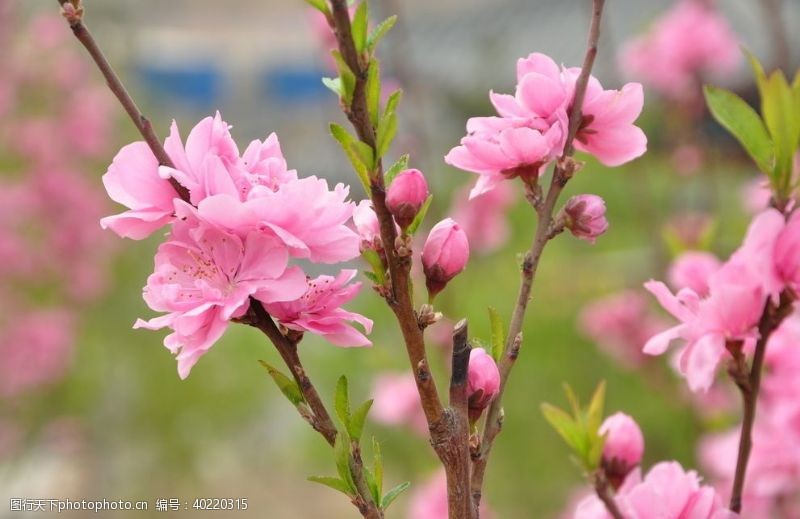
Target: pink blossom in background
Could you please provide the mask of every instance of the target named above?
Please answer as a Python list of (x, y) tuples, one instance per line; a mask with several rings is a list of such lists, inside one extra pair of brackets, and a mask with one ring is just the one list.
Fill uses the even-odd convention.
[[(515, 96), (490, 92), (490, 98), (499, 116), (470, 118), (467, 124), (467, 135), (445, 156), (445, 161), (452, 166), (479, 174), (479, 179), (469, 196), (473, 198), (493, 189), (505, 179), (520, 177), (524, 180), (538, 177), (547, 165), (562, 153), (568, 129), (568, 115), (580, 69), (559, 67), (553, 60), (544, 54), (535, 53), (519, 60), (517, 66), (517, 85)], [(646, 148), (646, 138), (643, 132), (633, 124), (642, 110), (643, 100), (641, 85), (629, 83), (620, 90), (604, 90), (597, 79), (592, 76), (588, 84), (583, 106), (583, 120), (574, 143), (577, 149), (593, 154), (603, 163), (610, 166), (623, 164), (643, 154)]]
[(160, 329), (168, 326), (173, 332), (164, 339), (164, 345), (177, 356), (179, 377), (186, 378), (194, 364), (222, 335), (232, 318), (242, 317), (249, 307), (251, 296), (267, 303), (300, 297), (306, 290), (305, 274), (297, 267), (287, 268), (288, 254), (279, 239), (253, 231), (244, 239), (197, 220), (188, 204), (176, 207), (179, 222), (173, 226), (169, 239), (159, 247), (155, 260), (155, 271), (149, 278), (143, 295), (150, 309), (168, 314), (147, 321), (137, 320), (135, 328)]
[(654, 22), (646, 33), (628, 42), (621, 51), (619, 58), (622, 69), (632, 78), (642, 81), (666, 96), (679, 99), (699, 93), (700, 82), (709, 76), (720, 76), (734, 72), (740, 61), (739, 43), (728, 23), (711, 2), (692, 0), (680, 0), (670, 9)]
[[(623, 517), (633, 519), (732, 519), (739, 516), (726, 508), (721, 498), (711, 486), (702, 485), (700, 477), (693, 471), (685, 471), (678, 462), (671, 461), (655, 464), (642, 479), (639, 468), (631, 472), (617, 492), (614, 499)], [(591, 495), (579, 504), (573, 519), (612, 519), (604, 505), (596, 495)]]
[[(409, 499), (409, 507), (406, 516), (409, 519), (448, 519), (447, 494), (447, 484), (445, 471), (441, 469), (417, 486), (412, 486)], [(489, 508), (484, 498), (481, 503), (480, 512), (480, 518), (491, 519), (496, 516)]]
[(650, 358), (641, 351), (646, 341), (664, 327), (664, 322), (650, 311), (646, 297), (637, 291), (626, 290), (599, 299), (586, 306), (579, 316), (578, 327), (585, 336), (596, 343), (603, 352), (609, 355), (626, 368), (634, 368), (640, 366)]
[(707, 296), (709, 289), (708, 283), (711, 276), (720, 269), (722, 263), (716, 256), (708, 252), (696, 251), (689, 251), (682, 254), (674, 260), (670, 267), (667, 275), (670, 285), (676, 290), (687, 288), (691, 289), (701, 297)]
[[(265, 305), (266, 310), (285, 327), (294, 330), (303, 332), (307, 331), (321, 336), (333, 344), (344, 347), (368, 346), (372, 344), (363, 333), (352, 326), (350, 322), (358, 323), (366, 333), (371, 333), (373, 321), (361, 315), (344, 310), (341, 306), (350, 301), (357, 295), (361, 287), (361, 282), (347, 284), (355, 277), (357, 270), (342, 270), (336, 277), (324, 275), (307, 281), (307, 288), (299, 297), (292, 300), (269, 303)], [(286, 298), (284, 294), (276, 291), (275, 297)], [(261, 298), (257, 293), (256, 297)]]
[(501, 183), (495, 188), (478, 196), (472, 198), (468, 198), (468, 188), (459, 189), (454, 196), (451, 211), (454, 220), (460, 223), (466, 234), (472, 250), (479, 253), (486, 254), (492, 253), (507, 243), (510, 236), (510, 227), (508, 221), (507, 212), (515, 202), (515, 190), (507, 183)]
[(715, 228), (716, 223), (713, 217), (706, 213), (691, 211), (683, 211), (674, 216), (669, 219), (664, 227), (664, 233), (670, 242), (676, 242), (680, 249), (697, 250), (702, 250), (707, 246), (707, 242)]
[(374, 401), (370, 414), (371, 418), (379, 423), (390, 426), (407, 426), (413, 431), (424, 437), (428, 436), (428, 425), (421, 404), (415, 380), (410, 372), (403, 373), (385, 373), (377, 375), (373, 385), (372, 394)]
[(704, 161), (704, 153), (701, 147), (693, 144), (682, 144), (675, 149), (670, 157), (673, 168), (680, 174), (687, 176), (698, 172), (702, 168)]
[(74, 316), (64, 309), (37, 309), (18, 314), (7, 315), (7, 320), (0, 328), (0, 357), (3, 361), (0, 365), (0, 397), (13, 398), (41, 386), (58, 382), (67, 372), (70, 366), (74, 349), (75, 329)]

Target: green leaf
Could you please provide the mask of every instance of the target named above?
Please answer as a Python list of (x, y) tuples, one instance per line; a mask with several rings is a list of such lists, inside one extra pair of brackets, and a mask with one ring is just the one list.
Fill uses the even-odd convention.
[(305, 0), (308, 4), (327, 16), (330, 14), (326, 0)]
[(367, 44), (367, 49), (370, 54), (374, 53), (375, 48), (380, 41), (396, 23), (397, 19), (397, 15), (392, 15), (377, 26), (368, 37)]
[(361, 182), (367, 194), (371, 193), (370, 183), (369, 179), (373, 161), (372, 154), (372, 149), (367, 145), (357, 140), (347, 132), (344, 128), (337, 124), (331, 122), (330, 127), (331, 134), (339, 142), (345, 154), (349, 159)]
[(710, 110), (715, 119), (736, 138), (756, 163), (761, 171), (771, 176), (774, 165), (774, 148), (773, 143), (761, 119), (753, 108), (735, 94), (727, 90), (705, 85), (704, 90), (706, 99)]
[(767, 78), (762, 94), (762, 115), (774, 143), (775, 165), (775, 176), (779, 189), (784, 190), (783, 195), (789, 195), (785, 191), (789, 185), (792, 173), (792, 162), (800, 140), (800, 103), (795, 103), (795, 96), (782, 71), (776, 70)]
[(606, 390), (606, 385), (605, 381), (601, 381), (598, 385), (591, 399), (587, 412), (587, 418), (586, 422), (588, 431), (598, 431), (603, 420), (603, 416)]
[(504, 325), (503, 321), (500, 315), (494, 307), (488, 307), (489, 316), (491, 331), (491, 349), (492, 355), (496, 362), (500, 361), (504, 352), (506, 339)]
[(359, 54), (365, 50), (367, 46), (368, 20), (368, 2), (363, 0), (359, 5), (354, 14), (351, 25), (353, 39), (356, 50)]
[(398, 105), (403, 92), (402, 89), (398, 89), (391, 94), (387, 100), (386, 106), (384, 111), (384, 115), (391, 113), (395, 113), (396, 109)]
[(394, 487), (390, 490), (386, 494), (381, 501), (381, 508), (384, 510), (388, 508), (392, 503), (399, 495), (410, 487), (410, 482), (404, 482)]
[(366, 277), (373, 283), (376, 285), (381, 285), (382, 283), (379, 279), (374, 273), (375, 272), (367, 271), (362, 271), (362, 274)]
[(372, 399), (365, 402), (353, 411), (348, 428), (348, 431), (351, 438), (356, 441), (360, 441), (366, 419), (366, 418), (373, 403)]
[(342, 96), (342, 85), (340, 77), (334, 78), (323, 77), (322, 80), (323, 85), (336, 94), (340, 99)]
[(579, 425), (564, 411), (544, 402), (541, 406), (541, 410), (545, 418), (572, 450), (579, 453), (583, 450), (584, 443)]
[(363, 259), (371, 266), (372, 270), (371, 274), (373, 274), (372, 281), (379, 285), (383, 285), (385, 282), (385, 267), (379, 254), (373, 249), (365, 249), (361, 254)]
[(356, 79), (354, 74), (345, 61), (340, 53), (337, 49), (333, 49), (331, 53), (337, 68), (341, 82), (341, 98), (348, 106), (352, 104), (353, 94), (355, 89)]
[(350, 440), (345, 433), (340, 431), (335, 440), (334, 449), (334, 458), (336, 463), (337, 471), (341, 479), (345, 482), (352, 493), (356, 495), (356, 488), (350, 468)]
[(395, 135), (397, 130), (397, 122), (396, 109), (403, 91), (400, 89), (392, 93), (387, 101), (385, 109), (377, 128), (376, 145), (377, 158), (383, 157), (388, 150)]
[(295, 406), (305, 402), (304, 396), (296, 382), (263, 360), (257, 361), (265, 368), (283, 395)]
[(757, 58), (747, 49), (743, 47), (742, 50), (746, 57), (753, 71), (759, 91), (761, 93), (766, 81), (766, 75), (764, 71), (763, 67)]
[(373, 467), (378, 497), (375, 502), (380, 502), (380, 495), (382, 494), (383, 478), (383, 463), (380, 444), (375, 437), (372, 438), (373, 448)]
[(381, 498), (379, 489), (378, 489), (375, 477), (371, 470), (365, 466), (363, 468), (365, 479), (371, 495), (375, 503), (380, 503)]
[(348, 389), (348, 382), (346, 377), (343, 374), (338, 380), (335, 392), (334, 406), (337, 415), (344, 426), (349, 429), (350, 421), (350, 409)]
[(338, 478), (326, 476), (311, 476), (306, 479), (312, 482), (318, 483), (338, 491), (347, 495), (352, 498), (355, 495), (345, 482)]
[(369, 63), (368, 67), (366, 85), (366, 94), (368, 110), (371, 122), (374, 126), (378, 126), (380, 115), (380, 101), (381, 91), (380, 68), (379, 62), (376, 58), (372, 58)]
[(407, 169), (409, 160), (409, 154), (405, 154), (387, 170), (384, 176), (385, 178), (385, 185), (388, 187), (399, 173)]
[(419, 211), (406, 230), (407, 235), (413, 235), (417, 231), (421, 224), (424, 219), (433, 199), (433, 195), (429, 193), (429, 195), (421, 207)]

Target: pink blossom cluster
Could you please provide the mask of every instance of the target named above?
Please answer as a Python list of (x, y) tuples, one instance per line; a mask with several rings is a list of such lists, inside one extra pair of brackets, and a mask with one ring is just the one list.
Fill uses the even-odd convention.
[[(744, 501), (748, 517), (800, 517), (800, 403), (797, 398), (800, 384), (800, 315), (794, 313), (771, 336), (767, 345), (765, 366), (753, 435), (753, 446), (748, 465)], [(710, 434), (700, 443), (699, 458), (722, 492), (728, 491), (734, 476), (731, 460), (736, 459), (740, 430), (739, 424), (728, 431)]]
[[(534, 53), (517, 62), (517, 84), (515, 96), (490, 92), (490, 98), (499, 116), (470, 118), (467, 124), (467, 135), (444, 157), (447, 163), (460, 169), (476, 173), (480, 176), (469, 196), (474, 198), (495, 188), (504, 180), (519, 177), (528, 181), (537, 178), (549, 164), (562, 154), (568, 131), (568, 117), (575, 95), (575, 85), (581, 69), (560, 67), (545, 54)], [(642, 130), (633, 124), (643, 109), (643, 94), (641, 84), (628, 83), (620, 90), (605, 90), (596, 78), (590, 77), (586, 92), (580, 121), (574, 144), (577, 149), (592, 154), (605, 165), (616, 166), (634, 159), (645, 152), (647, 140)]]
[(679, 99), (697, 95), (703, 78), (709, 75), (721, 75), (735, 71), (740, 59), (739, 44), (729, 24), (710, 1), (698, 0), (678, 0), (670, 9), (654, 22), (646, 33), (631, 40), (624, 46), (620, 55), (621, 66), (628, 75), (647, 84), (667, 97)]
[(800, 216), (795, 212), (788, 220), (776, 209), (768, 209), (755, 217), (740, 248), (723, 264), (714, 270), (713, 260), (701, 257), (695, 259), (693, 269), (708, 276), (707, 295), (702, 292), (707, 287), (697, 275), (689, 272), (688, 278), (696, 288), (681, 287), (675, 295), (662, 282), (650, 281), (644, 285), (658, 300), (663, 307), (678, 320), (679, 324), (652, 337), (644, 347), (644, 352), (651, 355), (663, 354), (673, 340), (681, 340), (684, 345), (679, 358), (679, 370), (686, 379), (691, 391), (707, 391), (713, 382), (717, 366), (728, 353), (728, 347), (749, 351), (758, 338), (757, 326), (768, 299), (776, 301), (781, 291), (787, 288), (795, 290), (800, 282)]
[[(349, 225), (356, 205), (348, 200), (349, 189), (341, 183), (330, 189), (327, 181), (313, 176), (301, 178), (287, 166), (276, 134), (251, 142), (241, 154), (220, 114), (200, 120), (183, 142), (175, 122), (163, 145), (173, 165), (162, 166), (145, 142), (135, 142), (120, 149), (102, 180), (111, 198), (129, 209), (101, 220), (102, 225), (125, 237), (141, 240), (167, 225), (170, 232), (155, 256), (155, 269), (144, 290), (144, 298), (150, 308), (165, 314), (147, 321), (137, 320), (135, 328), (172, 329), (163, 344), (177, 356), (179, 376), (185, 378), (199, 358), (222, 336), (231, 320), (243, 318), (254, 303), (260, 305), (286, 329), (316, 334), (339, 346), (365, 346), (371, 344), (364, 334), (349, 323), (356, 322), (368, 333), (373, 322), (360, 315), (344, 310), (341, 305), (355, 298), (361, 283), (350, 283), (356, 271), (344, 270), (335, 276), (308, 277), (291, 259), (302, 259), (313, 263), (336, 264), (359, 256), (359, 236)], [(180, 198), (176, 184), (188, 192), (188, 201)]]
[[(80, 173), (88, 161), (104, 153), (113, 134), (109, 95), (92, 77), (83, 56), (69, 43), (72, 36), (60, 16), (39, 15), (27, 22), (19, 16), (11, 2), (0, 2), (0, 43), (3, 47), (4, 72), (0, 77), (0, 245), (0, 379), (0, 398), (13, 401), (61, 379), (68, 371), (74, 352), (80, 310), (100, 297), (106, 289), (109, 263), (114, 247), (96, 223), (107, 207), (102, 192)], [(19, 30), (10, 31), (11, 24), (19, 24)]]

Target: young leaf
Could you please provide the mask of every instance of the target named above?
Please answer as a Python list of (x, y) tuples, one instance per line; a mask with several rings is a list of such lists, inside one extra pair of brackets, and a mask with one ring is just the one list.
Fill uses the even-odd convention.
[(345, 433), (339, 432), (336, 437), (334, 447), (334, 454), (337, 470), (340, 477), (346, 484), (351, 493), (356, 494), (356, 488), (350, 468), (350, 440)]
[(281, 392), (293, 405), (297, 406), (305, 401), (304, 397), (299, 387), (295, 381), (282, 373), (277, 369), (262, 360), (257, 361), (265, 368)]
[[(371, 148), (367, 145), (357, 140), (347, 132), (344, 128), (337, 124), (331, 122), (330, 127), (331, 134), (339, 143), (343, 151), (350, 161), (360, 180), (367, 194), (371, 192), (369, 178), (373, 160), (371, 156), (372, 152)], [(365, 156), (368, 152), (369, 156)]]
[(334, 49), (331, 53), (337, 68), (341, 82), (341, 96), (344, 102), (349, 106), (352, 102), (353, 94), (355, 89), (356, 79), (354, 74), (344, 60), (341, 54), (338, 50)]
[(372, 398), (354, 410), (351, 416), (350, 423), (348, 427), (348, 431), (351, 438), (356, 441), (360, 441), (366, 419), (373, 402)]
[(367, 44), (367, 49), (370, 54), (374, 53), (375, 48), (380, 41), (396, 23), (397, 19), (397, 15), (392, 15), (377, 26), (368, 37)]
[(409, 160), (409, 154), (405, 154), (387, 170), (384, 176), (385, 178), (385, 185), (388, 187), (392, 182), (397, 175), (397, 174), (406, 169), (407, 169)]
[(362, 274), (370, 280), (374, 284), (379, 286), (383, 284), (383, 283), (373, 272), (369, 271), (362, 271)]
[(322, 13), (327, 16), (330, 14), (327, 4), (326, 0), (305, 0), (308, 4), (318, 10)]
[(768, 77), (762, 93), (762, 115), (774, 143), (776, 174), (779, 186), (785, 188), (789, 184), (792, 172), (792, 163), (800, 138), (800, 104), (796, 104), (793, 92), (782, 72), (777, 70)]
[(372, 249), (365, 249), (362, 253), (362, 257), (371, 267), (373, 271), (368, 274), (373, 274), (372, 281), (379, 285), (383, 285), (385, 282), (385, 267), (378, 253)]
[(421, 207), (419, 211), (415, 217), (409, 225), (406, 230), (407, 234), (412, 235), (416, 232), (424, 219), (433, 199), (433, 195), (431, 193), (425, 201)]
[(761, 171), (771, 176), (774, 168), (774, 148), (773, 143), (761, 119), (753, 108), (735, 94), (727, 90), (705, 85), (704, 90), (706, 99), (710, 110), (715, 119), (736, 138), (756, 163)]
[(500, 315), (494, 307), (488, 307), (489, 318), (491, 329), (491, 353), (496, 362), (499, 362), (503, 354), (506, 340), (505, 333), (504, 324)]
[(306, 479), (312, 482), (318, 483), (338, 491), (347, 495), (352, 498), (355, 495), (345, 482), (338, 478), (325, 476), (311, 476)]
[(350, 421), (350, 409), (348, 389), (348, 382), (346, 377), (343, 374), (338, 380), (335, 392), (335, 397), (334, 401), (335, 405), (335, 410), (337, 415), (344, 426), (349, 429)]
[(336, 94), (340, 99), (342, 96), (342, 85), (340, 77), (334, 78), (323, 77), (322, 80), (323, 85)]
[(397, 118), (396, 113), (392, 112), (384, 114), (379, 123), (377, 129), (376, 149), (378, 158), (383, 157), (388, 150), (396, 134), (397, 128)]
[[(373, 467), (378, 497), (382, 494), (383, 478), (383, 464), (380, 444), (375, 437), (372, 438), (373, 448)], [(381, 501), (379, 497), (376, 501), (377, 502)]]
[(369, 489), (372, 497), (375, 503), (380, 503), (381, 497), (380, 492), (377, 486), (376, 480), (374, 474), (366, 466), (363, 469), (366, 482)]
[(583, 450), (583, 443), (581, 431), (577, 423), (567, 413), (560, 409), (544, 402), (541, 406), (541, 410), (545, 418), (567, 444), (570, 448), (579, 453)]
[(593, 395), (587, 410), (587, 418), (586, 422), (588, 431), (598, 431), (601, 425), (603, 418), (604, 406), (606, 391), (606, 385), (605, 381), (601, 381), (598, 385)]
[(359, 54), (365, 50), (367, 46), (368, 20), (368, 1), (362, 0), (353, 16), (351, 28), (352, 28), (352, 36), (356, 50)]
[(386, 494), (381, 501), (381, 509), (386, 510), (392, 503), (399, 495), (410, 487), (410, 482), (404, 482), (394, 487), (390, 490)]
[(380, 115), (380, 97), (381, 93), (380, 70), (380, 66), (379, 62), (376, 58), (372, 58), (369, 63), (366, 84), (366, 92), (368, 112), (373, 126), (378, 126)]

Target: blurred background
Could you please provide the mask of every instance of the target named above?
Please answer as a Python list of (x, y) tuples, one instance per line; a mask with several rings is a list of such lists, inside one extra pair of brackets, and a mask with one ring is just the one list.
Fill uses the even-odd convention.
[[(6, 505), (12, 497), (149, 500), (150, 512), (102, 513), (102, 517), (156, 516), (155, 499), (247, 498), (250, 506), (235, 517), (355, 517), (356, 511), (339, 495), (304, 478), (334, 472), (330, 449), (280, 396), (256, 359), (279, 365), (279, 358), (257, 331), (235, 325), (182, 382), (160, 333), (130, 329), (136, 317), (151, 317), (140, 296), (158, 241), (124, 242), (99, 228), (98, 218), (118, 211), (106, 197), (100, 179), (119, 146), (139, 138), (60, 16), (55, 2), (0, 1), (0, 369), (0, 517), (18, 517)], [(538, 410), (542, 401), (564, 405), (562, 382), (587, 396), (601, 379), (608, 382), (608, 412), (620, 410), (638, 418), (646, 437), (646, 464), (671, 458), (700, 470), (695, 445), (702, 434), (735, 424), (729, 395), (710, 395), (711, 404), (693, 401), (664, 359), (643, 360), (634, 352), (661, 318), (640, 289), (646, 279), (663, 277), (672, 258), (687, 249), (711, 250), (724, 256), (738, 245), (752, 209), (763, 203), (755, 169), (705, 111), (698, 85), (706, 79), (733, 89), (755, 103), (757, 97), (746, 62), (737, 51), (724, 68), (719, 53), (689, 65), (688, 81), (676, 91), (652, 70), (670, 66), (653, 48), (645, 67), (626, 56), (632, 40), (659, 29), (653, 23), (678, 4), (662, 0), (608, 1), (595, 75), (610, 89), (633, 79), (645, 82), (645, 112), (639, 121), (650, 141), (646, 156), (613, 171), (590, 160), (565, 193), (595, 192), (606, 200), (611, 228), (594, 247), (565, 235), (547, 247), (524, 331), (524, 347), (505, 396), (505, 424), (488, 471), (486, 497), (497, 518), (559, 517), (581, 490), (581, 473)], [(488, 305), (509, 317), (518, 286), (517, 254), (528, 247), (535, 223), (533, 213), (513, 188), (487, 210), (464, 205), (465, 189), (476, 177), (445, 165), (442, 158), (462, 137), (467, 117), (492, 114), (487, 91), (514, 92), (516, 60), (537, 50), (570, 67), (581, 64), (589, 15), (587, 1), (373, 0), (370, 5), (373, 24), (396, 12), (401, 18), (379, 49), (385, 82), (404, 89), (400, 128), (392, 156), (411, 153), (411, 165), (424, 170), (435, 194), (430, 222), (448, 213), (469, 222), (474, 255), (466, 272), (453, 281), (437, 303), (448, 319), (430, 329), (430, 347), (438, 376), (446, 377), (448, 323), (468, 316), (472, 335), (489, 339)], [(327, 52), (332, 44), (323, 20), (301, 0), (87, 2), (87, 24), (162, 138), (174, 117), (184, 133), (203, 117), (220, 110), (240, 146), (276, 131), (291, 169), (350, 183), (355, 180), (344, 157), (327, 131), (329, 121), (344, 121), (336, 100), (319, 79), (333, 74)], [(346, 374), (359, 401), (374, 395), (376, 377), (405, 370), (406, 359), (396, 326), (380, 298), (366, 288), (351, 308), (376, 320), (372, 349), (342, 350), (310, 336), (300, 345), (304, 361), (322, 395), (329, 398), (339, 374)], [(796, 0), (697, 0), (730, 27), (730, 35), (769, 65), (796, 70), (800, 3)], [(413, 491), (435, 477), (437, 462), (427, 442), (408, 424), (371, 423), (368, 431), (381, 441), (389, 486), (410, 479)], [(702, 48), (711, 34), (686, 31), (684, 45)], [(404, 517), (413, 493), (399, 498), (387, 517)], [(204, 517), (229, 517), (234, 513), (202, 511)], [(353, 199), (365, 196), (354, 182)]]

